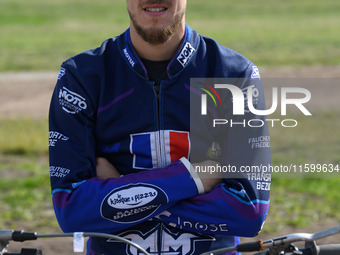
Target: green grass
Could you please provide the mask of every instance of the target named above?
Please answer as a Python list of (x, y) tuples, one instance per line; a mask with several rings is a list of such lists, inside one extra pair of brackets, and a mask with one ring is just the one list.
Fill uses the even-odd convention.
[(57, 223), (54, 216), (51, 198), (49, 179), (49, 174), (47, 157), (33, 155), (27, 156), (21, 156), (8, 155), (1, 160), (0, 169), (0, 202), (0, 224), (1, 228), (24, 228), (33, 231), (48, 229), (57, 229)]
[(337, 188), (340, 186), (340, 178), (334, 178), (323, 179), (313, 178), (298, 178), (294, 179), (290, 178), (273, 178), (271, 185), (271, 204), (268, 219), (268, 224), (265, 225), (264, 231), (265, 233), (274, 232), (278, 232), (288, 226), (308, 228), (310, 225), (325, 222), (329, 219), (334, 219), (339, 222), (340, 218), (339, 213), (340, 207), (339, 203), (334, 202), (339, 201), (340, 195)]
[(47, 120), (33, 120), (28, 118), (26, 119), (0, 119), (0, 154), (9, 155), (46, 154), (48, 150), (48, 124)]
[[(187, 18), (187, 23), (203, 35), (213, 37), (222, 44), (243, 54), (259, 65), (273, 66), (290, 65), (340, 65), (340, 35), (338, 31), (340, 20), (340, 1), (331, 0), (318, 1), (314, 0), (289, 0), (285, 1), (271, 0), (245, 0), (236, 2), (216, 0), (207, 2), (203, 0), (188, 1)], [(118, 1), (104, 0), (97, 2), (87, 0), (61, 1), (23, 0), (3, 0), (0, 9), (0, 60), (0, 71), (18, 70), (57, 70), (62, 61), (71, 56), (85, 50), (99, 46), (103, 40), (119, 34), (125, 30), (129, 24), (125, 1)]]
[(301, 0), (297, 1), (292, 0), (282, 1), (258, 0), (260, 1), (241, 1), (236, 4), (229, 1), (216, 1), (212, 4), (206, 5), (200, 4), (194, 5), (192, 25), (202, 33), (213, 37), (223, 44), (242, 53), (260, 65), (276, 66), (281, 65), (288, 65), (339, 64), (339, 60), (340, 52), (338, 47), (340, 40), (337, 23), (339, 18), (340, 3), (332, 0), (318, 1)]
[(97, 2), (87, 0), (83, 1), (78, 0), (74, 1), (53, 1), (31, 0), (27, 1), (15, 0), (6, 0), (1, 3), (0, 18), (0, 44), (3, 50), (0, 54), (1, 61), (0, 70), (32, 70), (57, 69), (63, 60), (81, 51), (99, 46), (103, 40), (122, 32), (127, 27), (128, 21), (128, 17), (125, 12), (125, 2), (121, 1), (117, 1), (113, 2), (108, 0)]
[(294, 163), (294, 164), (317, 163), (329, 163), (340, 164), (340, 114), (338, 110), (330, 110), (323, 112), (315, 112), (312, 116), (296, 115), (281, 117), (270, 116), (267, 118), (278, 119), (295, 119), (298, 123), (297, 127), (291, 128), (282, 127), (277, 121), (274, 127), (270, 128), (270, 132), (272, 144), (272, 161), (273, 165)]
[(48, 150), (48, 135), (47, 120), (17, 119), (7, 119), (1, 118), (0, 121), (0, 216), (0, 228), (9, 228), (24, 227), (28, 230), (37, 231), (33, 228), (45, 229), (43, 228), (57, 228), (57, 223), (54, 217), (51, 200), (49, 177), (48, 158), (47, 154)]
[[(0, 119), (0, 226), (7, 228), (24, 228), (29, 231), (48, 232), (59, 232), (51, 202), (49, 179), (47, 147), (48, 134), (46, 120), (14, 119)], [(308, 227), (311, 223), (324, 221), (328, 219), (340, 220), (340, 202), (340, 195), (339, 190), (340, 178), (273, 178), (271, 188), (271, 205), (267, 223), (264, 228), (264, 232), (280, 231), (283, 227), (288, 226)], [(284, 128), (277, 126), (270, 129), (272, 145), (273, 164), (327, 163), (340, 164), (340, 120), (338, 111), (313, 113), (312, 118), (299, 115), (288, 116), (297, 120), (299, 124), (296, 128)]]
[[(293, 174), (286, 175), (274, 174), (271, 186), (271, 205), (269, 214), (270, 222), (264, 229), (265, 232), (276, 232), (287, 226), (308, 227), (311, 223), (322, 222), (330, 218), (340, 220), (340, 204), (334, 201), (340, 201), (340, 195), (339, 191), (340, 183), (340, 172), (335, 172), (330, 176), (333, 178), (325, 178), (324, 174), (316, 175), (322, 178), (313, 178), (312, 173), (306, 173), (302, 176)], [(313, 116), (293, 115), (280, 119), (294, 119), (298, 121), (298, 126), (294, 128), (285, 128), (280, 125), (270, 128), (271, 141), (272, 161), (273, 165), (288, 165), (292, 164), (296, 165), (313, 164), (331, 164), (340, 168), (340, 115), (339, 111), (331, 110), (329, 111), (313, 113)], [(268, 117), (274, 119), (278, 116), (273, 117)]]

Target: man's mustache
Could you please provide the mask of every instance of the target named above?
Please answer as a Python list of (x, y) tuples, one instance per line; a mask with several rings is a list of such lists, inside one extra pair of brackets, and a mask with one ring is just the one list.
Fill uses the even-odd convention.
[(144, 0), (146, 1), (141, 1), (140, 3), (140, 7), (141, 6), (156, 4), (164, 4), (168, 6), (171, 6), (171, 1), (169, 0)]

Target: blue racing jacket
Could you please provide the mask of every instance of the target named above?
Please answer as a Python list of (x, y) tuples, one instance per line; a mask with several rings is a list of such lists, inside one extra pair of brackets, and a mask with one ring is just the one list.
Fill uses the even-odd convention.
[[(259, 232), (267, 214), (269, 205), (270, 175), (266, 177), (245, 173), (243, 178), (228, 178), (209, 192), (205, 193), (201, 182), (188, 160), (193, 149), (190, 138), (190, 77), (230, 77), (243, 82), (236, 83), (242, 91), (251, 85), (257, 89), (257, 108), (264, 109), (263, 91), (260, 76), (255, 65), (239, 54), (220, 45), (212, 39), (200, 36), (187, 25), (185, 35), (177, 52), (167, 67), (168, 80), (161, 81), (159, 95), (155, 93), (154, 85), (131, 43), (129, 29), (119, 36), (105, 41), (100, 47), (84, 52), (69, 59), (62, 64), (55, 89), (51, 100), (49, 120), (49, 141), (50, 173), (53, 203), (57, 219), (64, 232), (99, 232), (119, 235), (139, 244), (151, 254), (199, 254), (206, 251), (235, 244), (238, 236), (254, 236)], [(270, 164), (270, 145), (257, 146), (269, 139), (267, 124), (255, 128), (245, 127), (227, 128), (225, 140), (220, 145), (223, 161), (238, 167)], [(96, 238), (89, 238), (87, 254), (138, 254), (136, 249), (116, 241)], [(106, 157), (121, 173), (121, 178), (97, 179), (96, 174), (96, 157)], [(231, 106), (232, 101), (231, 94), (226, 92), (221, 97), (225, 107)], [(242, 124), (251, 119), (265, 119), (246, 111)], [(235, 116), (227, 109), (227, 117), (236, 119), (241, 117)]]

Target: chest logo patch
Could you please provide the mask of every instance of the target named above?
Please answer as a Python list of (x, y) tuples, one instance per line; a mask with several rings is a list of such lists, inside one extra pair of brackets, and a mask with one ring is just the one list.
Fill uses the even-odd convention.
[(181, 52), (177, 58), (177, 59), (182, 66), (185, 67), (189, 61), (192, 57), (195, 51), (195, 49), (188, 41), (183, 48)]

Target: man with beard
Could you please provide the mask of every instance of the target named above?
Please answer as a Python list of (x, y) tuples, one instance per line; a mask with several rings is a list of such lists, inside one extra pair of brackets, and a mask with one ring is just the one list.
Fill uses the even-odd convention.
[[(190, 77), (230, 77), (248, 81), (259, 91), (257, 102), (263, 102), (262, 87), (257, 67), (241, 55), (220, 45), (212, 39), (200, 36), (185, 23), (186, 0), (127, 0), (127, 6), (130, 17), (130, 27), (121, 35), (107, 40), (99, 47), (79, 54), (69, 59), (62, 64), (51, 103), (49, 119), (50, 157), (50, 171), (53, 203), (58, 222), (64, 232), (101, 232), (115, 234), (137, 243), (151, 254), (196, 254), (235, 244), (238, 240), (237, 235), (254, 236), (260, 230), (267, 213), (269, 201), (269, 191), (261, 190), (256, 181), (248, 179), (204, 178), (188, 160), (192, 149), (189, 136), (190, 126)], [(255, 129), (236, 128), (232, 130), (220, 144), (213, 143), (213, 148), (222, 148), (223, 163), (240, 160), (246, 165), (270, 163), (270, 153), (268, 148), (253, 150), (248, 142), (251, 138), (268, 136), (266, 125)], [(86, 254), (138, 254), (136, 249), (120, 242), (97, 238), (89, 238)], [(229, 105), (232, 100), (229, 93), (223, 103)], [(209, 153), (202, 160), (217, 159)], [(244, 89), (250, 84), (243, 82), (239, 89)], [(211, 151), (212, 144), (205, 144), (207, 151)]]

